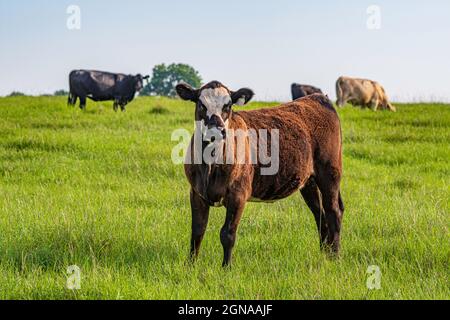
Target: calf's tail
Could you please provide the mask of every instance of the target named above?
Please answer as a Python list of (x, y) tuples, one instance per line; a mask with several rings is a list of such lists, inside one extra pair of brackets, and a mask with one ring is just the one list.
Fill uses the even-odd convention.
[(339, 207), (342, 213), (344, 212), (345, 208), (344, 204), (342, 199), (341, 192), (339, 192), (338, 203), (339, 201)]
[[(339, 153), (341, 169), (343, 166), (343, 134), (342, 125), (339, 119), (340, 131), (340, 144)], [(341, 194), (341, 191), (339, 191), (338, 200), (338, 204), (342, 215), (344, 212), (345, 208)]]

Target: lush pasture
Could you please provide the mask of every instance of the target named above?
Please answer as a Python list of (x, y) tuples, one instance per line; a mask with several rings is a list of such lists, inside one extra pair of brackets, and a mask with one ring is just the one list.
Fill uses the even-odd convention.
[[(172, 130), (179, 128), (193, 129), (193, 106), (176, 100), (141, 98), (129, 105), (127, 114), (114, 113), (110, 103), (89, 104), (86, 112), (66, 107), (65, 98), (0, 98), (0, 299), (7, 299), (263, 299), (361, 299), (450, 298), (449, 276), (450, 168), (450, 105), (397, 105), (398, 113), (376, 112), (347, 107), (340, 110), (345, 140), (345, 174), (343, 182), (343, 196), (346, 206), (342, 243), (342, 257), (330, 262), (318, 249), (318, 237), (313, 217), (299, 195), (274, 204), (248, 204), (239, 231), (232, 270), (221, 269), (222, 250), (218, 234), (224, 219), (224, 209), (213, 209), (199, 261), (194, 267), (186, 264), (190, 232), (189, 187), (181, 167), (171, 163), (171, 152), (176, 143), (171, 141)], [(67, 268), (70, 264), (81, 267), (81, 291), (66, 290)], [(370, 291), (366, 286), (368, 265), (378, 265), (382, 273), (381, 289)], [(250, 107), (254, 108), (267, 104), (254, 102)]]

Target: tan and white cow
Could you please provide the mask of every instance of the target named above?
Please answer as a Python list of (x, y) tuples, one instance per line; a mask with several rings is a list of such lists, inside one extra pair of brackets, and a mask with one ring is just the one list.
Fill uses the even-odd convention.
[(346, 77), (340, 77), (336, 83), (337, 106), (341, 107), (348, 102), (354, 106), (361, 106), (362, 108), (369, 107), (376, 111), (378, 109), (396, 111), (396, 109), (390, 102), (383, 87), (378, 83), (374, 81), (366, 79), (362, 79)]

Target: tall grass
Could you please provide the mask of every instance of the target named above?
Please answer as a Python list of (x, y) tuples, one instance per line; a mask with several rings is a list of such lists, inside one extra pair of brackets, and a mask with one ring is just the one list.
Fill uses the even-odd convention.
[[(342, 239), (342, 258), (331, 262), (318, 250), (318, 238), (313, 217), (298, 194), (275, 204), (248, 204), (239, 231), (232, 270), (224, 271), (220, 266), (222, 250), (218, 234), (224, 219), (224, 209), (213, 209), (198, 263), (193, 266), (186, 265), (190, 232), (189, 187), (181, 167), (171, 163), (171, 150), (176, 143), (170, 140), (173, 129), (193, 129), (193, 105), (175, 100), (142, 97), (129, 105), (127, 113), (114, 113), (110, 103), (89, 104), (86, 112), (67, 107), (65, 98), (41, 97), (13, 97), (0, 99), (0, 299), (7, 299), (347, 299), (450, 299), (449, 289), (450, 135), (450, 109), (448, 105), (436, 104), (397, 105), (398, 113), (376, 112), (348, 107), (339, 110), (344, 132), (344, 166), (343, 195), (346, 206)], [(66, 288), (67, 268), (70, 264), (81, 267), (81, 290), (71, 291)], [(368, 265), (378, 265), (382, 273), (381, 290), (367, 290)], [(254, 103), (251, 108), (276, 104)]]

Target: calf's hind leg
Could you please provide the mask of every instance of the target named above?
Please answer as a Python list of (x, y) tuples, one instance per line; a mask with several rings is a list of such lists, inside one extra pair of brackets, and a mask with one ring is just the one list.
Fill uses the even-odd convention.
[(332, 167), (325, 167), (320, 172), (317, 178), (317, 183), (322, 195), (322, 202), (325, 213), (325, 217), (327, 226), (327, 233), (324, 242), (324, 247), (334, 256), (338, 256), (340, 249), (340, 241), (342, 218), (343, 220), (344, 207), (340, 192), (340, 183), (341, 175), (340, 170)]
[(322, 196), (320, 191), (313, 177), (310, 178), (310, 179), (301, 191), (301, 193), (307, 205), (314, 215), (320, 238), (320, 247), (323, 248), (325, 242), (328, 234), (328, 230), (327, 226), (325, 213), (324, 209), (322, 205)]

